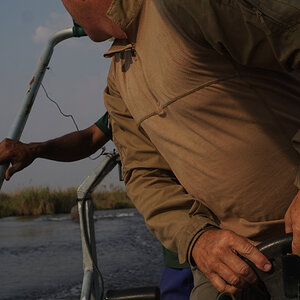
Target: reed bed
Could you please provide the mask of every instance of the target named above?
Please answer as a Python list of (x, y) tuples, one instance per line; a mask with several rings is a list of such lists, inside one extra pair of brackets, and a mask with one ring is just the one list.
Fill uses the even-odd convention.
[[(0, 193), (0, 218), (11, 216), (34, 216), (54, 214), (65, 213), (69, 213), (74, 205), (76, 205), (76, 188), (70, 188), (63, 190), (50, 189), (49, 187), (30, 187), (10, 193)], [(105, 187), (100, 190), (93, 193), (94, 206), (96, 210), (114, 209), (129, 208), (134, 207), (124, 190), (120, 187), (110, 186), (109, 189)]]

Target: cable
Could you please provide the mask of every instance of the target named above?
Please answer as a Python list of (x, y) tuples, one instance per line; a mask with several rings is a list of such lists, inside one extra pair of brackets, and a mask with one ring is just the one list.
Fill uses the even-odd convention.
[[(85, 209), (86, 199), (83, 199), (82, 202), (81, 211), (83, 226), (84, 237), (85, 243), (87, 247), (88, 253), (92, 262), (94, 268), (99, 276), (102, 288), (101, 290), (100, 299), (103, 300), (104, 298), (104, 280), (101, 272), (98, 267), (92, 254), (91, 246), (89, 240), (88, 236), (89, 236), (87, 229), (87, 225)], [(79, 131), (79, 129), (75, 120), (72, 114), (65, 114), (60, 107), (58, 103), (49, 96), (43, 84), (41, 82), (41, 86), (48, 100), (55, 104), (62, 116), (69, 118), (71, 118), (75, 126), (77, 131)], [(103, 147), (101, 149), (101, 153), (94, 158), (90, 157), (88, 157), (92, 160), (96, 160), (97, 159), (104, 154), (105, 154), (106, 149), (107, 148)]]
[[(105, 291), (104, 280), (102, 274), (97, 265), (96, 260), (93, 255), (91, 245), (90, 235), (87, 228), (88, 226), (88, 222), (86, 216), (86, 208), (87, 194), (85, 194), (85, 196), (81, 199), (77, 199), (77, 202), (81, 202), (80, 210), (79, 212), (81, 216), (82, 225), (84, 241), (85, 242), (89, 257), (92, 262), (93, 266), (93, 267), (96, 271), (100, 279), (102, 288), (101, 291), (100, 299), (103, 300), (104, 298), (104, 289)], [(115, 165), (119, 156), (118, 155), (115, 151), (115, 150), (111, 153), (106, 153), (106, 154), (110, 159), (105, 167), (103, 167), (102, 171), (101, 171), (104, 176), (108, 174)], [(112, 161), (114, 163), (112, 167), (111, 169), (111, 165)], [(88, 199), (92, 200), (92, 197)], [(91, 200), (91, 204), (93, 204), (92, 202)], [(98, 176), (100, 175), (99, 173)]]
[(74, 115), (68, 114), (63, 113), (63, 112), (60, 107), (56, 101), (50, 98), (43, 84), (41, 82), (41, 85), (44, 91), (46, 96), (49, 100), (55, 104), (61, 114), (65, 117), (70, 117), (72, 120), (77, 130), (78, 132), (79, 130), (79, 129), (75, 120), (73, 116)]
[(94, 160), (98, 159), (99, 157), (107, 153), (104, 151), (106, 151), (106, 147), (104, 145), (101, 149), (100, 155), (99, 153), (95, 158), (94, 156), (94, 158), (90, 156), (89, 155), (89, 159)]
[[(78, 126), (75, 120), (75, 119), (72, 114), (65, 114), (62, 110), (57, 102), (51, 98), (50, 97), (47, 92), (46, 89), (42, 83), (41, 82), (41, 86), (48, 100), (49, 100), (56, 105), (56, 106), (63, 117), (71, 118), (75, 126), (77, 131), (80, 131)], [(100, 157), (105, 154), (106, 148), (103, 146), (101, 149), (100, 155), (99, 153), (96, 157), (89, 156), (89, 159), (93, 160), (97, 160)]]

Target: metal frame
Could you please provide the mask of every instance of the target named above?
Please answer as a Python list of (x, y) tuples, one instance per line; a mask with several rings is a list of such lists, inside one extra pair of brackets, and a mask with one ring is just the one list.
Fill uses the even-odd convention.
[[(73, 28), (67, 28), (56, 33), (50, 38), (44, 48), (37, 65), (32, 78), (30, 81), (28, 88), (26, 92), (25, 97), (21, 106), (10, 129), (9, 133), (7, 137), (11, 139), (18, 140), (20, 139), (22, 133), (26, 123), (37, 94), (51, 58), (54, 50), (55, 46), (62, 41), (70, 38), (74, 36), (73, 32)], [(9, 164), (5, 164), (0, 166), (0, 190), (4, 180), (5, 169), (6, 170)]]
[[(99, 300), (103, 298), (104, 293), (103, 280), (97, 265), (96, 245), (95, 238), (93, 215), (93, 204), (91, 195), (95, 188), (105, 177), (120, 161), (119, 155), (116, 151), (107, 155), (105, 159), (100, 164), (82, 183), (77, 190), (78, 208), (80, 219), (81, 237), (82, 243), (84, 276), (80, 300)], [(102, 283), (101, 289), (99, 286), (98, 276), (100, 276)]]
[[(106, 157), (90, 176), (89, 175), (79, 187), (77, 192), (82, 243), (83, 263), (84, 272), (81, 297), (82, 300), (99, 300), (103, 295), (103, 291), (100, 293), (98, 278), (94, 269), (98, 271), (97, 262), (93, 215), (93, 208), (91, 194), (94, 189), (115, 166), (119, 161), (119, 153), (113, 152)], [(86, 35), (82, 29), (76, 23), (73, 27), (67, 28), (60, 31), (51, 36), (44, 48), (40, 57), (20, 108), (11, 127), (7, 137), (15, 140), (19, 140), (21, 136), (41, 84), (53, 53), (56, 45), (65, 40), (74, 37), (78, 37)], [(4, 164), (0, 166), (0, 191), (3, 183), (5, 171), (9, 165)]]
[[(102, 300), (104, 297), (104, 288), (103, 279), (97, 265), (97, 261), (95, 235), (94, 228), (92, 194), (95, 188), (116, 165), (120, 163), (120, 158), (118, 152), (107, 153), (105, 158), (95, 170), (82, 182), (77, 191), (78, 208), (80, 220), (80, 225), (82, 245), (83, 261), (83, 280), (80, 300)], [(43, 50), (25, 95), (25, 97), (11, 127), (7, 137), (14, 140), (19, 140), (21, 136), (44, 76), (56, 45), (65, 40), (74, 37), (80, 37), (86, 35), (81, 27), (74, 23), (74, 27), (62, 30), (54, 34), (48, 41)], [(150, 286), (150, 289), (135, 289), (128, 294), (130, 299), (133, 295), (137, 300), (136, 296), (147, 294), (146, 299), (156, 299), (157, 290), (153, 290)], [(4, 164), (0, 166), (0, 191), (3, 183), (5, 171), (9, 165)], [(122, 179), (121, 172), (119, 168), (119, 175), (121, 181)], [(101, 280), (101, 288), (99, 284), (99, 277)]]
[[(10, 129), (9, 133), (7, 137), (11, 139), (18, 140), (20, 139), (22, 133), (26, 123), (37, 94), (51, 58), (55, 47), (59, 43), (67, 39), (74, 37), (80, 37), (75, 29), (71, 27), (59, 31), (49, 38), (49, 39), (43, 50), (33, 75), (31, 79), (23, 101), (20, 108)], [(5, 165), (0, 165), (0, 191), (2, 186), (4, 179), (5, 170), (8, 168), (8, 164), (3, 164)]]

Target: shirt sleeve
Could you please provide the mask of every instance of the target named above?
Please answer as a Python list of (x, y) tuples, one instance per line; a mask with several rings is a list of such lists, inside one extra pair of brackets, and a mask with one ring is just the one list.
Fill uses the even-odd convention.
[(147, 227), (161, 242), (166, 248), (178, 254), (180, 264), (188, 260), (189, 250), (195, 236), (208, 226), (218, 226), (218, 222), (212, 212), (186, 192), (175, 176), (166, 162), (160, 154), (142, 129), (138, 127), (119, 94), (110, 75), (108, 79), (108, 85), (104, 93), (104, 99), (106, 107), (108, 111), (113, 134), (113, 141), (118, 149), (122, 162), (122, 169), (127, 193), (141, 214), (144, 216)]
[(108, 116), (108, 112), (106, 112), (95, 124), (105, 135), (107, 138), (112, 139), (112, 131), (110, 125), (109, 127)]

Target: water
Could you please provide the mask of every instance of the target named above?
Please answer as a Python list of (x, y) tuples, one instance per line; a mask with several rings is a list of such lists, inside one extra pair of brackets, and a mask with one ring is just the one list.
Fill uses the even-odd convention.
[[(38, 299), (42, 300), (59, 299), (79, 299), (83, 274), (82, 267), (81, 245), (79, 224), (72, 221), (69, 215), (57, 215), (53, 216), (44, 216), (36, 218), (18, 218), (12, 217), (0, 219), (0, 300)], [(99, 211), (95, 213), (96, 220), (95, 226), (98, 260), (105, 282), (105, 290), (141, 286), (157, 285), (159, 278), (162, 264), (161, 247), (159, 243), (146, 229), (142, 216), (135, 209), (125, 209), (127, 210)]]

